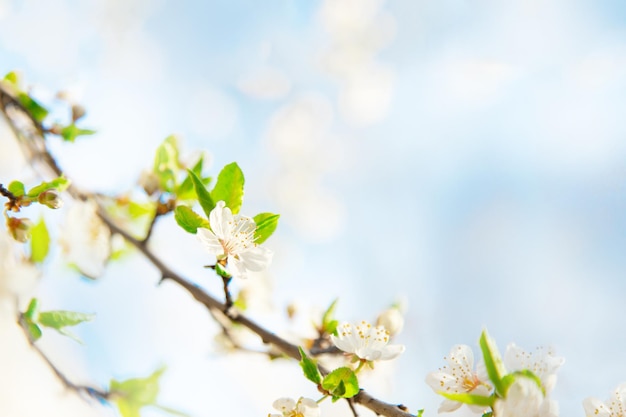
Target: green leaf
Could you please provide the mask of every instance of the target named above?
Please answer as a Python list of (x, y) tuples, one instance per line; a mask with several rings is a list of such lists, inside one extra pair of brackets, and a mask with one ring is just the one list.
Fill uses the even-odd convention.
[(179, 159), (178, 140), (174, 134), (166, 138), (159, 146), (156, 151), (153, 171), (159, 179), (159, 183), (162, 190), (170, 193), (175, 190), (177, 183), (176, 175), (180, 169)]
[(345, 366), (334, 370), (325, 377), (322, 382), (322, 387), (330, 393), (335, 401), (338, 398), (350, 398), (356, 395), (359, 391), (359, 386), (357, 378), (353, 370)]
[(135, 219), (145, 215), (154, 215), (156, 209), (156, 205), (152, 202), (140, 203), (133, 201), (128, 202), (128, 213), (131, 218)]
[(114, 401), (117, 403), (121, 413), (123, 413), (122, 406), (130, 413), (134, 410), (138, 411), (141, 407), (148, 405), (156, 405), (156, 401), (159, 391), (159, 380), (166, 368), (162, 367), (157, 370), (152, 374), (144, 378), (134, 378), (122, 381), (111, 380), (109, 391), (112, 393)]
[(35, 318), (37, 312), (38, 306), (38, 301), (36, 298), (32, 298), (29, 303), (28, 307), (25, 313), (24, 314), (24, 318), (27, 320), (33, 321)]
[(129, 402), (126, 398), (121, 398), (113, 401), (116, 403), (121, 416), (124, 417), (141, 417), (140, 410), (141, 407), (134, 403)]
[(335, 309), (338, 302), (338, 298), (335, 298), (326, 310), (323, 315), (322, 320), (322, 330), (329, 334), (334, 334), (339, 321), (333, 319)]
[(255, 236), (255, 243), (260, 244), (264, 242), (273, 234), (277, 227), (278, 221), (280, 215), (271, 213), (261, 213), (256, 215), (253, 219), (256, 223)]
[(502, 379), (506, 372), (501, 356), (495, 342), (488, 334), (486, 328), (482, 333), (479, 342), (488, 375), (491, 381), (494, 385), (495, 390), (498, 395), (504, 396), (506, 392), (505, 386), (503, 384)]
[(42, 106), (35, 100), (26, 93), (21, 92), (16, 95), (18, 100), (22, 105), (37, 122), (41, 123), (45, 119), (48, 114), (48, 110)]
[(543, 392), (544, 390), (542, 386), (541, 379), (534, 373), (527, 369), (523, 369), (525, 370), (516, 371), (507, 375), (502, 378), (503, 391), (505, 397), (509, 388), (513, 383), (519, 377), (532, 379)]
[(31, 229), (31, 260), (36, 263), (42, 263), (45, 259), (48, 253), (49, 249), (50, 237), (43, 216), (38, 223)]
[(243, 200), (244, 177), (243, 173), (237, 163), (233, 162), (225, 166), (221, 171), (218, 176), (216, 184), (211, 193), (212, 200), (216, 202), (224, 201), (227, 207), (231, 210), (233, 214), (237, 214), (240, 210)]
[(180, 205), (175, 208), (174, 213), (174, 217), (179, 226), (180, 226), (186, 231), (193, 234), (197, 234), (197, 229), (201, 227), (208, 227), (208, 221), (195, 212), (190, 208), (184, 205)]
[(33, 340), (34, 341), (38, 340), (42, 336), (42, 332), (38, 325), (30, 321), (27, 321), (27, 326), (29, 333)]
[(97, 131), (89, 129), (84, 129), (77, 127), (75, 123), (69, 125), (62, 128), (60, 133), (64, 140), (68, 142), (74, 142), (78, 136), (91, 135), (95, 134)]
[[(196, 196), (192, 179), (189, 175), (187, 175), (176, 191), (176, 195), (177, 199), (182, 200), (191, 200), (196, 198)], [(195, 173), (198, 178), (202, 178), (203, 160), (203, 156), (201, 156), (191, 170)], [(205, 180), (201, 181), (206, 185)]]
[(63, 192), (68, 188), (70, 184), (69, 180), (63, 177), (59, 177), (49, 182), (43, 182), (39, 185), (34, 187), (29, 190), (27, 196), (31, 198), (36, 198), (42, 193), (46, 191), (54, 189), (59, 192)]
[(424, 409), (419, 409), (417, 412), (416, 417), (422, 417), (423, 413), (424, 413)]
[(15, 197), (19, 197), (24, 195), (25, 194), (25, 190), (24, 185), (22, 182), (18, 181), (12, 181), (8, 186), (8, 191), (12, 193)]
[(80, 339), (79, 339), (64, 327), (78, 325), (79, 324), (86, 321), (91, 321), (96, 316), (92, 314), (87, 314), (69, 311), (58, 310), (54, 311), (48, 311), (39, 313), (38, 321), (42, 326), (53, 328), (62, 334), (70, 337), (80, 343), (82, 343)]
[(188, 170), (189, 175), (192, 180), (197, 197), (200, 204), (208, 219), (209, 215), (215, 206), (214, 200), (209, 192), (206, 188), (201, 179), (192, 171)]
[(305, 377), (317, 385), (321, 383), (322, 379), (319, 370), (315, 361), (309, 358), (301, 347), (298, 347), (301, 357), (300, 366), (302, 367)]
[(19, 74), (15, 71), (11, 71), (4, 76), (4, 80), (8, 81), (11, 84), (15, 87), (18, 87), (19, 83)]
[(492, 407), (495, 401), (495, 396), (489, 396), (487, 397), (474, 394), (466, 393), (450, 393), (443, 391), (437, 392), (447, 399), (471, 405), (477, 405), (487, 407)]

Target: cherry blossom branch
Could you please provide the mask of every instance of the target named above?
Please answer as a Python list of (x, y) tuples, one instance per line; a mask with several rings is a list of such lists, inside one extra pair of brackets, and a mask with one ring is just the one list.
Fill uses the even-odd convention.
[[(264, 343), (274, 345), (286, 355), (296, 360), (301, 360), (298, 347), (231, 308), (218, 300), (168, 267), (148, 246), (148, 240), (138, 240), (112, 220), (104, 209), (96, 194), (87, 193), (72, 185), (66, 190), (72, 197), (81, 200), (92, 199), (98, 202), (98, 215), (113, 234), (118, 234), (143, 254), (161, 274), (161, 282), (165, 280), (171, 280), (189, 292), (197, 301), (205, 306), (208, 310), (215, 309), (222, 311), (231, 322), (239, 323), (258, 335)], [(38, 159), (43, 163), (44, 167), (58, 177), (62, 176), (63, 172), (47, 148), (43, 134), (46, 130), (0, 83), (0, 98), (1, 110), (6, 114), (7, 105), (15, 106), (28, 116), (39, 133), (36, 144), (29, 141), (23, 142), (31, 161)], [(359, 393), (351, 399), (379, 415), (390, 417), (415, 417), (402, 405), (396, 405), (384, 402), (373, 397), (361, 388)], [(41, 351), (40, 352), (66, 386), (82, 388), (71, 383), (59, 372), (52, 365)], [(17, 137), (22, 139), (19, 130), (14, 126), (11, 118), (6, 116)], [(322, 373), (328, 372), (320, 367)], [(84, 392), (91, 392), (86, 387)]]

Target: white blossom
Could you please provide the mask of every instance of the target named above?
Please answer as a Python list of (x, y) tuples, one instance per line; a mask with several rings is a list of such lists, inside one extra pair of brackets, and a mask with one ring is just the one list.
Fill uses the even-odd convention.
[(620, 384), (611, 394), (610, 399), (605, 402), (592, 397), (588, 398), (583, 401), (583, 405), (586, 417), (626, 417), (626, 384)]
[(273, 406), (275, 409), (281, 412), (281, 414), (268, 414), (268, 417), (319, 417), (321, 414), (319, 406), (314, 400), (301, 397), (297, 402), (290, 398), (280, 398), (273, 402)]
[(405, 351), (405, 346), (401, 345), (388, 345), (390, 338), (389, 332), (382, 326), (373, 326), (365, 320), (359, 324), (354, 326), (349, 323), (343, 323), (337, 327), (337, 336), (331, 334), (331, 339), (335, 346), (341, 350), (347, 353), (356, 355), (359, 359), (369, 361), (393, 359)]
[(15, 249), (16, 242), (6, 233), (2, 232), (0, 235), (0, 297), (7, 296), (11, 298), (25, 295), (34, 288), (40, 275), (40, 271), (36, 267), (19, 256)]
[(381, 313), (377, 318), (376, 325), (385, 327), (389, 331), (390, 335), (397, 335), (402, 329), (404, 325), (404, 318), (402, 313), (399, 308), (394, 307), (390, 307)]
[(111, 253), (110, 231), (98, 216), (96, 203), (90, 201), (86, 202), (76, 201), (68, 211), (60, 243), (64, 251), (67, 260), (78, 268), (81, 273), (90, 278), (96, 278), (102, 274), (106, 263)]
[[(474, 356), (471, 347), (464, 345), (455, 345), (451, 350), (447, 359), (448, 364), (437, 371), (429, 373), (426, 378), (426, 382), (435, 392), (454, 393), (469, 393), (486, 397), (490, 395), (491, 391), (491, 386), (486, 382), (488, 378), (484, 370), (478, 371), (474, 369)], [(444, 399), (439, 407), (438, 412), (450, 412), (456, 410), (461, 407), (462, 403), (455, 401)], [(481, 413), (486, 409), (483, 406), (469, 405), (473, 412)]]
[(554, 402), (544, 397), (542, 390), (535, 380), (527, 377), (517, 377), (509, 388), (506, 394), (506, 398), (495, 400), (493, 417), (558, 417), (558, 405)]
[(524, 370), (530, 370), (539, 378), (546, 393), (550, 393), (554, 387), (556, 380), (556, 372), (564, 362), (564, 358), (555, 356), (551, 348), (538, 347), (535, 352), (527, 352), (513, 343), (510, 343), (507, 347), (503, 360), (506, 368), (509, 372)]
[(209, 221), (211, 230), (199, 228), (197, 233), (198, 237), (208, 252), (216, 256), (218, 262), (225, 262), (233, 276), (241, 278), (246, 278), (248, 271), (259, 272), (266, 269), (272, 259), (272, 252), (268, 249), (254, 243), (254, 236), (256, 225), (253, 219), (238, 214), (234, 216), (230, 209), (226, 207), (224, 201), (219, 201), (209, 215)]

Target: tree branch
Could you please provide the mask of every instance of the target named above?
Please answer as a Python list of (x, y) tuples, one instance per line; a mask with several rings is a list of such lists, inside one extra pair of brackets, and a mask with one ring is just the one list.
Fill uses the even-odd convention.
[[(288, 356), (299, 361), (301, 357), (297, 346), (289, 342), (243, 315), (232, 309), (226, 309), (227, 306), (165, 265), (149, 248), (146, 240), (140, 241), (131, 235), (112, 220), (105, 211), (97, 195), (78, 190), (75, 186), (70, 186), (67, 191), (73, 197), (80, 200), (91, 199), (98, 201), (98, 215), (111, 231), (120, 235), (129, 243), (140, 251), (153, 265), (160, 272), (162, 280), (169, 279), (185, 289), (200, 303), (210, 310), (215, 309), (225, 312), (225, 316), (233, 322), (240, 323), (258, 335), (264, 343), (274, 345)], [(0, 100), (1, 110), (6, 114), (7, 105), (15, 106), (28, 115), (42, 137), (37, 139), (39, 143), (35, 144), (29, 141), (24, 143), (28, 150), (27, 155), (32, 158), (36, 157), (44, 163), (44, 168), (50, 171), (57, 176), (62, 176), (63, 172), (58, 165), (46, 146), (43, 134), (45, 130), (0, 83)], [(380, 415), (391, 417), (414, 417), (414, 415), (407, 412), (404, 406), (387, 403), (372, 397), (363, 390), (352, 399), (356, 402)], [(6, 117), (19, 139), (23, 138), (9, 117)], [(55, 372), (64, 382), (68, 381), (59, 373)]]

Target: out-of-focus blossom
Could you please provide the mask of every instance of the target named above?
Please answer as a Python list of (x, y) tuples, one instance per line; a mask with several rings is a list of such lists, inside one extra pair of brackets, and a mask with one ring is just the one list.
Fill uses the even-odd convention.
[[(487, 382), (488, 378), (484, 372), (479, 372), (474, 369), (474, 358), (472, 348), (466, 345), (455, 345), (451, 350), (448, 357), (444, 359), (449, 363), (438, 371), (429, 373), (426, 378), (426, 382), (435, 392), (454, 393), (470, 393), (474, 395), (489, 396), (492, 388)], [(463, 404), (459, 402), (446, 399), (441, 402), (438, 412), (450, 412), (458, 409)], [(481, 414), (486, 408), (482, 406), (470, 405), (469, 407), (474, 411)]]
[(64, 251), (67, 260), (78, 268), (80, 272), (86, 276), (94, 279), (102, 274), (106, 263), (111, 253), (111, 232), (97, 215), (97, 208), (96, 203), (76, 201), (68, 211), (60, 243)]
[(542, 381), (542, 386), (547, 393), (551, 392), (556, 382), (556, 372), (564, 362), (564, 358), (555, 356), (551, 348), (540, 347), (534, 352), (527, 352), (513, 343), (508, 345), (503, 359), (505, 366), (509, 372), (517, 371), (526, 369), (531, 371)]
[(31, 235), (31, 231), (33, 224), (31, 220), (27, 218), (18, 218), (12, 217), (7, 220), (7, 226), (11, 234), (16, 241), (24, 243), (29, 240)]
[(38, 195), (38, 202), (52, 209), (58, 209), (63, 206), (63, 202), (58, 192), (54, 190), (48, 190)]
[(252, 218), (239, 215), (233, 215), (230, 208), (226, 207), (224, 201), (219, 201), (209, 215), (210, 230), (204, 228), (198, 229), (197, 236), (209, 253), (215, 255), (218, 262), (223, 262), (233, 276), (246, 279), (248, 271), (257, 272), (265, 270), (271, 261), (273, 253), (268, 249), (254, 243), (254, 236), (256, 225)]
[(404, 318), (402, 313), (399, 309), (395, 307), (391, 307), (381, 313), (377, 318), (376, 326), (382, 326), (389, 331), (390, 335), (393, 336), (399, 333), (402, 329), (404, 325)]
[(626, 416), (626, 383), (620, 385), (611, 393), (611, 397), (605, 402), (592, 397), (587, 398), (583, 401), (583, 405), (586, 417), (622, 417)]
[(7, 233), (3, 232), (0, 235), (0, 297), (8, 296), (9, 297), (18, 297), (26, 295), (29, 291), (33, 289), (41, 273), (34, 265), (19, 257), (15, 250), (15, 242)]
[(319, 417), (321, 413), (319, 406), (314, 400), (301, 397), (297, 402), (290, 398), (280, 398), (273, 402), (273, 406), (275, 409), (281, 412), (281, 414), (268, 414), (268, 417)]
[(533, 379), (525, 377), (518, 377), (512, 384), (507, 391), (506, 398), (495, 400), (493, 417), (558, 417), (558, 406), (555, 402), (545, 398), (540, 387)]
[(337, 329), (337, 336), (331, 334), (331, 339), (337, 348), (347, 353), (352, 354), (362, 360), (371, 361), (392, 359), (400, 355), (405, 349), (405, 345), (388, 345), (390, 338), (389, 332), (382, 326), (373, 326), (365, 320), (359, 324), (354, 326), (349, 323), (342, 323)]

